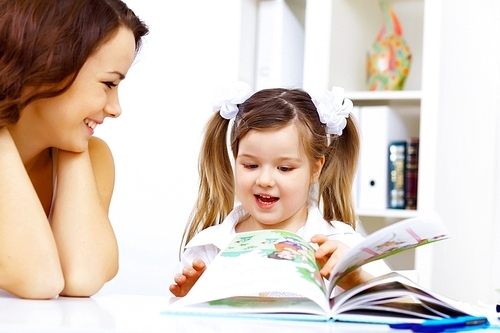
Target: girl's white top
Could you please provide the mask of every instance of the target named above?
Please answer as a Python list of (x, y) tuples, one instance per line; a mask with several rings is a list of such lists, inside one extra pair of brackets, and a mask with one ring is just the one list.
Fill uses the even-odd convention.
[[(193, 259), (200, 258), (206, 263), (207, 267), (222, 249), (224, 250), (236, 234), (235, 227), (248, 214), (242, 205), (238, 205), (224, 220), (221, 224), (216, 225), (203, 230), (194, 236), (185, 247), (185, 251), (182, 255), (181, 262), (181, 271), (185, 266), (192, 265)], [(340, 221), (333, 221), (332, 224), (324, 220), (322, 215), (316, 204), (311, 201), (308, 204), (308, 216), (305, 223), (296, 233), (308, 242), (316, 234), (327, 235), (329, 239), (340, 241), (351, 248), (356, 245), (364, 239), (362, 235), (355, 231), (352, 227), (345, 223)], [(379, 276), (392, 271), (382, 259), (366, 264), (362, 269), (374, 276)], [(341, 292), (342, 288), (336, 287), (334, 294)]]

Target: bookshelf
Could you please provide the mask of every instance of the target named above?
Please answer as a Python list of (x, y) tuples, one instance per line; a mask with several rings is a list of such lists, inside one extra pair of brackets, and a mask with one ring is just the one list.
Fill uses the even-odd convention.
[[(422, 84), (424, 57), (424, 41), (424, 28), (428, 23), (424, 6), (424, 0), (390, 0), (386, 1), (394, 10), (402, 25), (403, 36), (412, 51), (412, 63), (403, 91), (367, 91), (366, 78), (366, 55), (383, 23), (383, 17), (378, 0), (317, 0), (304, 2), (305, 18), (304, 29), (305, 33), (304, 66), (303, 86), (306, 90), (320, 86), (327, 88), (336, 85), (345, 87), (347, 97), (351, 99), (355, 106), (390, 106), (402, 119), (410, 137), (421, 137), (419, 167), (426, 164), (426, 150), (432, 146), (432, 129), (424, 127), (427, 119), (426, 96), (426, 86)], [(357, 212), (366, 232), (370, 233), (386, 225), (407, 218), (412, 218), (432, 205), (432, 195), (427, 190), (432, 191), (432, 187), (422, 183), (428, 178), (419, 176), (417, 211), (400, 209), (358, 209)], [(426, 286), (430, 284), (431, 272), (428, 268), (432, 257), (429, 249), (417, 249), (412, 252), (402, 254), (387, 261), (392, 268), (398, 270), (417, 270), (419, 282)], [(424, 168), (423, 172), (433, 172)]]
[(420, 104), (422, 94), (420, 90), (415, 90), (407, 91), (401, 90), (403, 91), (347, 91), (346, 96), (352, 100), (357, 102), (356, 105), (365, 104), (367, 105), (381, 103), (386, 104), (395, 103)]
[[(410, 137), (420, 137), (418, 200), (417, 210), (384, 209), (380, 210), (358, 209), (357, 212), (365, 230), (370, 233), (386, 225), (418, 214), (434, 208), (434, 161), (436, 134), (437, 129), (434, 124), (436, 115), (431, 113), (438, 101), (432, 87), (438, 84), (430, 77), (438, 65), (437, 61), (432, 59), (439, 47), (439, 36), (432, 33), (433, 26), (439, 19), (438, 7), (429, 4), (429, 0), (390, 0), (386, 1), (394, 10), (402, 25), (403, 36), (412, 51), (412, 63), (403, 91), (367, 91), (366, 78), (366, 55), (383, 23), (383, 17), (378, 0), (244, 0), (242, 11), (244, 17), (259, 16), (259, 3), (264, 2), (274, 2), (276, 7), (287, 8), (280, 10), (293, 14), (292, 20), (296, 20), (303, 30), (303, 50), (282, 53), (281, 57), (275, 57), (270, 67), (282, 68), (286, 58), (303, 59), (303, 76), (287, 82), (286, 78), (274, 77), (274, 82), (286, 86), (298, 86), (308, 90), (320, 88), (330, 89), (334, 85), (346, 88), (346, 96), (352, 100), (355, 106), (389, 106), (395, 110), (402, 119)], [(421, 285), (430, 286), (432, 250), (419, 248), (414, 251), (394, 257), (389, 263), (395, 270), (417, 270)], [(248, 75), (248, 68), (253, 68), (253, 73), (259, 73), (255, 59), (251, 59), (242, 51), (242, 68), (239, 77), (255, 84), (256, 78)], [(250, 41), (248, 29), (242, 39)], [(269, 52), (273, 54), (275, 46), (269, 44)], [(286, 41), (290, 36), (282, 35), (282, 39)], [(246, 48), (243, 42), (242, 49)]]
[[(420, 137), (421, 94), (422, 95), (421, 91), (349, 91), (346, 96), (353, 101), (354, 105), (358, 107), (383, 106), (390, 106), (397, 114), (401, 119), (408, 133), (407, 141), (411, 137)], [(358, 206), (357, 213), (360, 217), (362, 222), (364, 217), (373, 217), (393, 219), (401, 219), (414, 217), (418, 214), (418, 210), (392, 209), (387, 208), (382, 210), (366, 209)]]

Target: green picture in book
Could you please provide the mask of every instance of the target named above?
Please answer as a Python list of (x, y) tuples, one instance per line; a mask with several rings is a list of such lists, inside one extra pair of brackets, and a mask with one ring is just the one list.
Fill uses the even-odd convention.
[(212, 301), (208, 302), (211, 306), (219, 306), (242, 307), (248, 307), (259, 308), (259, 309), (267, 307), (286, 307), (291, 306), (302, 303), (304, 299), (296, 298), (277, 298), (255, 297), (251, 297), (239, 296), (225, 299), (217, 300)]
[(275, 230), (264, 235), (258, 233), (250, 234), (246, 233), (240, 237), (236, 236), (232, 243), (220, 255), (224, 257), (237, 257), (255, 252), (264, 260), (273, 260), (288, 261), (295, 266), (295, 271), (304, 279), (316, 283), (319, 289), (323, 289), (323, 283), (314, 254), (314, 249), (307, 243), (292, 233), (282, 230)]

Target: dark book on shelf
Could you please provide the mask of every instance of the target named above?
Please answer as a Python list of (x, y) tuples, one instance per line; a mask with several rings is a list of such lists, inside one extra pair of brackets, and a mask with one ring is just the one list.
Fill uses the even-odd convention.
[(417, 209), (417, 200), (418, 178), (418, 165), (419, 143), (419, 138), (411, 138), (407, 144), (406, 155), (406, 162), (405, 197), (405, 201), (406, 209), (415, 210)]
[(407, 141), (394, 141), (389, 144), (389, 168), (388, 201), (388, 208), (395, 209), (406, 209), (405, 199), (406, 161), (406, 155)]

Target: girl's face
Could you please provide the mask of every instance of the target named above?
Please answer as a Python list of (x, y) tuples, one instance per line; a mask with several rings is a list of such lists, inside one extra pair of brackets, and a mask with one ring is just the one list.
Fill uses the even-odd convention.
[(314, 165), (310, 165), (309, 161), (301, 148), (298, 131), (295, 125), (291, 124), (281, 129), (259, 130), (251, 130), (240, 140), (238, 153), (236, 157), (235, 166), (236, 193), (242, 204), (249, 213), (250, 218), (241, 224), (245, 224), (244, 229), (262, 229), (275, 228), (296, 231), (304, 224), (307, 217), (307, 203), (310, 185), (317, 181), (325, 159), (318, 160)]
[(121, 113), (118, 97), (117, 86), (124, 78), (133, 61), (135, 54), (135, 42), (132, 31), (121, 27), (116, 34), (87, 59), (74, 82), (67, 91), (56, 97), (38, 100), (29, 105), (22, 113), (27, 118), (38, 140), (47, 145), (74, 152), (83, 152), (87, 147), (89, 138), (93, 135), (96, 126), (102, 123), (106, 117), (118, 117)]

